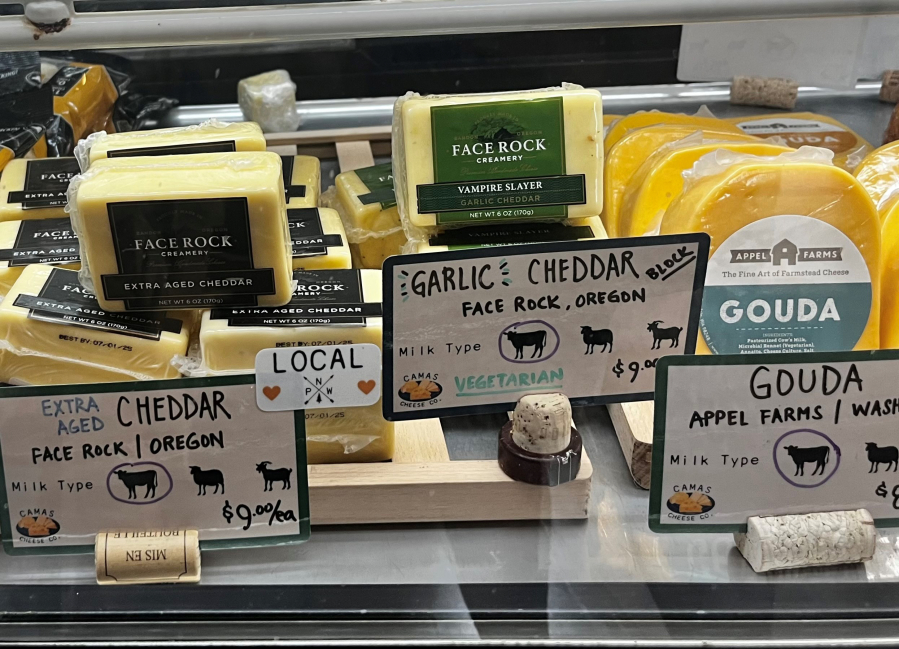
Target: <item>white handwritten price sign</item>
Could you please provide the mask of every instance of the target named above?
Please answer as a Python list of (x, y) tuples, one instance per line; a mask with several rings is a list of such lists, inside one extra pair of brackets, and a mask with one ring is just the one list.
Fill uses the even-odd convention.
[(384, 414), (387, 419), (402, 420), (509, 410), (522, 395), (543, 392), (563, 392), (576, 405), (651, 399), (657, 360), (666, 355), (694, 352), (710, 238), (705, 233), (673, 236), (519, 245), (388, 258), (384, 267)]
[(867, 508), (880, 526), (899, 526), (899, 381), (899, 351), (879, 351), (720, 356), (668, 357), (658, 363), (649, 524), (657, 532), (744, 531), (748, 516), (796, 514)]
[(264, 412), (257, 407), (253, 375), (221, 378), (0, 389), (0, 499), (5, 507), (0, 519), (4, 549), (9, 553), (50, 552), (93, 552), (94, 535), (101, 531), (161, 529), (198, 529), (202, 548), (215, 548), (295, 542), (307, 540), (310, 530), (303, 412)]

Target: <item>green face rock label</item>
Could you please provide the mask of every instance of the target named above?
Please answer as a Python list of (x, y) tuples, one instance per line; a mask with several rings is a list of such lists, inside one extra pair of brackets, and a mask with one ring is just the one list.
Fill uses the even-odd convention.
[(873, 295), (870, 275), (863, 257), (854, 243), (839, 230), (824, 222), (804, 216), (783, 215), (757, 221), (732, 234), (712, 255), (708, 266), (700, 326), (703, 337), (712, 352), (718, 354), (775, 353), (851, 350), (855, 347), (869, 320)]
[(559, 98), (522, 100), (435, 107), (431, 109), (433, 153), (435, 184), (417, 186), (418, 209), (422, 213), (437, 213), (438, 223), (454, 223), (481, 220), (544, 218), (566, 218), (567, 206), (586, 203), (585, 178), (581, 175), (566, 175), (563, 100)]

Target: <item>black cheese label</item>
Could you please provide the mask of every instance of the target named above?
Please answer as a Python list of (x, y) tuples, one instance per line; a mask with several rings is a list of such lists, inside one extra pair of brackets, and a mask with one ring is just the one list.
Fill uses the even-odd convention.
[(303, 258), (327, 255), (327, 247), (341, 247), (343, 238), (339, 235), (324, 235), (321, 220), (321, 216), (318, 208), (287, 209), (288, 222), (294, 258)]
[(212, 319), (227, 319), (229, 326), (265, 326), (288, 327), (342, 325), (363, 326), (367, 317), (382, 317), (382, 306), (380, 302), (364, 302), (360, 271), (348, 269), (332, 270), (295, 270), (294, 275), (297, 285), (290, 303), (285, 306), (249, 309), (213, 309), (210, 315)]
[(68, 94), (82, 79), (87, 73), (89, 68), (85, 67), (71, 66), (66, 66), (59, 69), (50, 81), (49, 84), (52, 89), (53, 95), (62, 97)]
[(24, 210), (56, 207), (63, 207), (67, 204), (66, 194), (71, 178), (80, 172), (75, 158), (46, 158), (27, 161), (24, 187), (22, 191), (9, 191), (7, 203), (21, 203)]
[(223, 140), (221, 141), (148, 147), (138, 147), (125, 149), (109, 150), (106, 154), (108, 158), (116, 158), (138, 156), (154, 156), (211, 153), (236, 152), (236, 145), (234, 140)]
[(526, 224), (505, 225), (501, 224), (449, 230), (432, 237), (429, 242), (431, 246), (447, 246), (451, 249), (457, 249), (545, 242), (570, 241), (595, 238), (591, 226), (572, 226), (561, 223), (532, 223)]
[(106, 312), (100, 308), (95, 296), (89, 293), (79, 284), (77, 271), (54, 268), (37, 296), (21, 294), (17, 296), (13, 305), (29, 309), (28, 318), (42, 321), (69, 325), (159, 341), (162, 332), (181, 333), (182, 324), (180, 320), (166, 317), (163, 313), (126, 314)]
[(282, 161), (282, 173), (286, 199), (288, 200), (294, 197), (302, 198), (306, 196), (307, 190), (305, 185), (294, 185), (292, 182), (294, 166), (294, 156), (280, 156)]
[(107, 300), (124, 300), (126, 310), (140, 310), (229, 306), (256, 306), (258, 296), (275, 294), (274, 269), (254, 267), (249, 213), (246, 197), (122, 202), (109, 204), (107, 208), (119, 274), (102, 275), (102, 289)]
[(0, 262), (6, 261), (10, 267), (24, 266), (31, 264), (60, 264), (75, 263), (80, 261), (79, 243), (70, 223), (70, 218), (63, 218), (26, 220), (21, 222), (13, 247), (9, 249), (0, 249)]

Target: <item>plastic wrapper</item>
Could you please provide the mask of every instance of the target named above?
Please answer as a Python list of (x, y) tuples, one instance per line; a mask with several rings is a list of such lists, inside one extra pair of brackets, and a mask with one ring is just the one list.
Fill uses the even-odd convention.
[(894, 200), (880, 214), (882, 221), (881, 236), (882, 240), (881, 267), (881, 349), (899, 349), (899, 200)]
[(343, 221), (355, 265), (361, 268), (380, 269), (385, 259), (392, 255), (400, 254), (407, 239), (400, 219), (393, 186), (392, 164), (387, 163), (340, 174), (335, 178), (335, 185), (323, 198), (323, 202), (337, 210)]
[(47, 157), (47, 128), (53, 124), (53, 98), (49, 88), (41, 89), (40, 58), (36, 53), (0, 53), (0, 171), (13, 159), (27, 156), (36, 157)]
[(740, 133), (740, 129), (726, 120), (717, 118), (704, 104), (694, 115), (674, 113), (655, 110), (635, 112), (616, 120), (606, 133), (604, 145), (606, 153), (630, 131), (637, 129), (660, 125), (679, 126), (691, 126), (695, 130), (710, 129), (720, 132)]
[(238, 102), (245, 119), (259, 124), (264, 132), (284, 132), (295, 131), (301, 122), (296, 105), (296, 85), (286, 70), (281, 69), (260, 74), (240, 80), (238, 84)]
[(79, 169), (76, 160), (70, 156), (61, 158), (17, 159), (10, 161), (0, 173), (0, 221), (56, 218), (65, 216), (66, 194), (69, 182)]
[(269, 152), (238, 152), (99, 160), (69, 183), (67, 209), (81, 246), (82, 266), (79, 276), (84, 287), (95, 293), (102, 308), (111, 311), (133, 311), (220, 306), (245, 307), (285, 305), (291, 298), (293, 286), (291, 276), (292, 245), (288, 227), (280, 157)]
[(25, 267), (32, 264), (43, 264), (77, 270), (80, 266), (79, 244), (72, 228), (68, 217), (21, 221), (0, 221), (0, 296), (5, 296), (22, 273)]
[(602, 210), (602, 107), (599, 92), (567, 83), (561, 87), (530, 91), (472, 95), (422, 96), (412, 93), (400, 98), (395, 105), (393, 127), (393, 156), (396, 196), (403, 225), (409, 239), (422, 239), (440, 229), (496, 222), (558, 221), (597, 215)]
[(886, 213), (893, 205), (895, 199), (899, 197), (899, 141), (882, 146), (868, 154), (855, 170), (855, 176), (860, 181), (876, 204), (882, 220), (886, 218)]
[(61, 138), (67, 143), (55, 155), (68, 155), (78, 140), (105, 127), (112, 115), (115, 104), (119, 96), (118, 90), (107, 68), (102, 65), (73, 62), (61, 66), (47, 83), (53, 91), (53, 112), (61, 118), (60, 126), (66, 134)]
[(197, 125), (161, 129), (110, 134), (101, 130), (78, 142), (74, 153), (83, 172), (99, 159), (138, 156), (165, 156), (177, 154), (192, 154), (259, 151), (266, 151), (266, 141), (259, 126), (251, 122), (225, 123), (212, 119)]
[(176, 378), (179, 372), (171, 361), (188, 350), (188, 329), (179, 317), (167, 313), (118, 314), (102, 311), (94, 297), (81, 287), (75, 271), (44, 265), (31, 265), (26, 267), (0, 305), (0, 381), (7, 383), (43, 385)]
[(704, 232), (711, 237), (710, 258), (706, 276), (697, 353), (754, 353), (862, 350), (880, 348), (880, 274), (881, 240), (879, 219), (874, 204), (860, 183), (848, 172), (831, 164), (832, 150), (806, 146), (778, 156), (760, 157), (720, 149), (701, 157), (685, 175), (684, 191), (671, 203), (662, 220), (660, 234)]
[(748, 134), (761, 138), (782, 137), (791, 148), (810, 146), (825, 148), (834, 152), (834, 164), (851, 172), (873, 148), (865, 139), (844, 124), (830, 117), (813, 113), (771, 113), (748, 117), (732, 118), (728, 119)]
[(657, 231), (667, 208), (683, 189), (683, 172), (689, 170), (699, 158), (718, 149), (724, 149), (753, 155), (772, 156), (791, 151), (788, 147), (760, 141), (731, 141), (719, 140), (714, 134), (704, 138), (701, 131), (685, 138), (663, 146), (646, 159), (629, 181), (624, 192), (618, 217), (618, 232), (621, 237), (641, 236)]

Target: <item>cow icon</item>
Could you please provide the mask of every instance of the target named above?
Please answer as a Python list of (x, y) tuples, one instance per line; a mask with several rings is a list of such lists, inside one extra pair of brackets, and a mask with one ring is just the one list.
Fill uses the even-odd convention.
[(221, 494), (225, 493), (224, 478), (222, 472), (216, 469), (204, 470), (197, 466), (189, 466), (190, 472), (194, 481), (198, 486), (198, 496), (206, 495), (206, 486), (215, 486), (214, 494), (219, 493), (219, 486), (221, 486)]
[(116, 470), (115, 475), (124, 483), (128, 490), (128, 499), (136, 499), (137, 495), (136, 491), (137, 487), (142, 486), (146, 487), (146, 492), (143, 497), (144, 499), (156, 497), (157, 479), (157, 474), (155, 470), (148, 470), (133, 472), (129, 472), (122, 470)]
[(595, 330), (588, 326), (581, 326), (581, 332), (583, 340), (587, 347), (584, 355), (593, 354), (595, 345), (602, 345), (601, 353), (606, 351), (606, 346), (611, 354), (613, 346), (613, 332), (608, 329)]
[(830, 454), (830, 446), (824, 446), (803, 448), (793, 445), (783, 446), (793, 460), (796, 467), (794, 476), (804, 476), (804, 465), (813, 461), (816, 465), (811, 475), (824, 474), (824, 470), (829, 460)]
[(890, 470), (891, 464), (895, 473), (899, 467), (899, 448), (892, 446), (879, 447), (876, 443), (868, 443), (865, 444), (868, 459), (871, 464), (868, 473), (877, 473), (881, 463), (887, 464), (886, 471)]
[(542, 358), (543, 352), (546, 345), (547, 333), (544, 329), (535, 331), (523, 333), (512, 331), (504, 333), (516, 351), (515, 360), (524, 359), (524, 351), (526, 347), (535, 347), (530, 357), (531, 359), (538, 358)]

